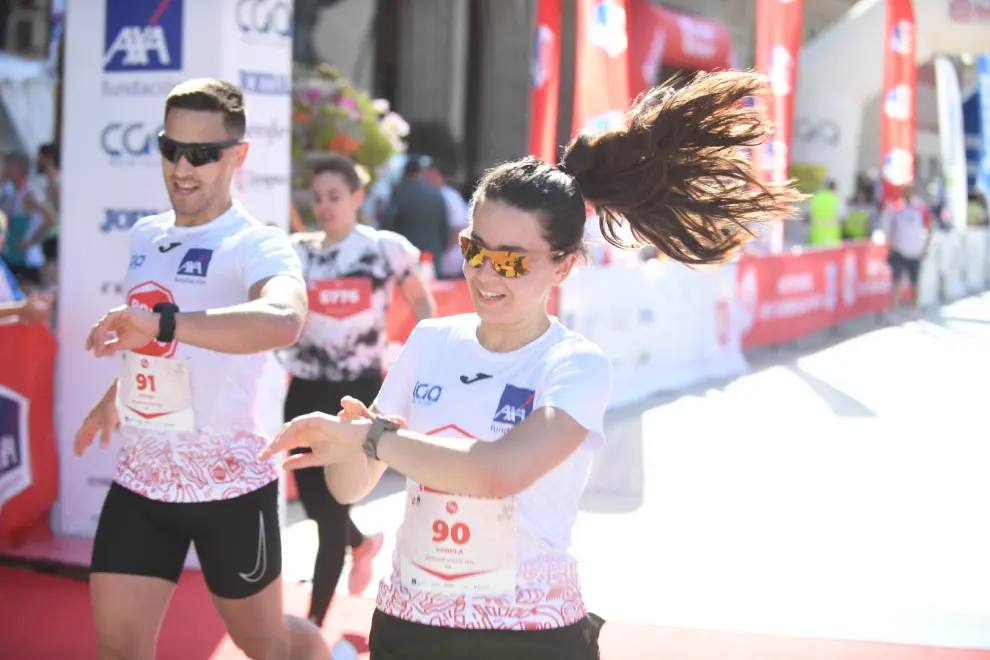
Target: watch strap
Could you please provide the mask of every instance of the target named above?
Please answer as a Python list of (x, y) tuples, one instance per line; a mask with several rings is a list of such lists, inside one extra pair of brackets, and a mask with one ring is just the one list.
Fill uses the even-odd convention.
[(372, 422), (367, 435), (363, 444), (363, 449), (367, 457), (374, 460), (380, 460), (378, 456), (378, 444), (383, 434), (390, 431), (394, 432), (400, 429), (400, 425), (398, 423), (380, 415), (378, 415), (372, 418)]
[(178, 306), (172, 303), (158, 303), (153, 306), (152, 311), (159, 314), (159, 331), (156, 340), (161, 343), (168, 344), (174, 340), (176, 325), (176, 321), (175, 317), (179, 310)]

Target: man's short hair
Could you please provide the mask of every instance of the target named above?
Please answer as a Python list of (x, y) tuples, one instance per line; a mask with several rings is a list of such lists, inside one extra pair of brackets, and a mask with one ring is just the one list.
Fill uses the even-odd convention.
[(246, 115), (243, 92), (235, 84), (225, 81), (208, 78), (201, 78), (186, 81), (176, 86), (167, 97), (165, 105), (165, 118), (171, 109), (181, 109), (222, 113), (225, 128), (232, 139), (243, 139), (246, 132)]

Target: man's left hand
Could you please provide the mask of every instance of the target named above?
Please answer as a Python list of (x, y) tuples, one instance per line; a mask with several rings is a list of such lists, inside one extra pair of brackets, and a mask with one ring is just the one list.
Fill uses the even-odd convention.
[(91, 330), (87, 339), (86, 350), (92, 350), (96, 357), (101, 357), (120, 351), (141, 348), (156, 338), (159, 330), (159, 322), (157, 314), (134, 307), (122, 306), (110, 310)]

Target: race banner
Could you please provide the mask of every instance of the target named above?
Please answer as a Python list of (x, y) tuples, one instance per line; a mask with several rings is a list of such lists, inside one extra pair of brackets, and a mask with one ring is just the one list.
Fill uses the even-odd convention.
[[(772, 126), (772, 134), (755, 153), (756, 161), (764, 181), (775, 183), (786, 182), (790, 177), (790, 154), (792, 142), (794, 118), (794, 101), (796, 89), (797, 67), (802, 35), (803, 0), (757, 0), (756, 43), (756, 70), (768, 77), (770, 85), (767, 96), (759, 99)], [(769, 228), (769, 251), (779, 252), (783, 244), (783, 221), (776, 221)]]
[(891, 279), (885, 246), (867, 241), (845, 242), (841, 247), (806, 251), (800, 254), (784, 254), (755, 257), (745, 256), (739, 261), (737, 295), (741, 324), (743, 348), (748, 349), (790, 342), (835, 326), (845, 321), (865, 314), (883, 312), (890, 303)]
[(940, 55), (934, 58), (939, 136), (944, 200), (949, 222), (960, 229), (966, 225), (968, 198), (963, 118), (963, 106), (958, 72), (952, 60), (948, 56)]
[(560, 77), (560, 31), (562, 11), (561, 0), (537, 0), (535, 36), (531, 61), (531, 84), (529, 153), (548, 163), (555, 163), (557, 158), (557, 134), (558, 100)]
[(572, 135), (580, 133), (595, 135), (623, 126), (623, 114), (629, 103), (627, 14), (625, 0), (578, 0), (577, 11), (575, 91)]
[(915, 160), (917, 69), (916, 54), (916, 30), (912, 0), (886, 0), (883, 83), (880, 130), (881, 145), (882, 199), (886, 202), (897, 200), (901, 186), (914, 182)]

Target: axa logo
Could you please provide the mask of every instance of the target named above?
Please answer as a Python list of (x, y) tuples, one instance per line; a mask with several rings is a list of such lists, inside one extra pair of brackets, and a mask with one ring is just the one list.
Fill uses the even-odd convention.
[(417, 381), (413, 389), (413, 402), (426, 405), (437, 403), (442, 395), (443, 387), (439, 385), (434, 385), (421, 381)]
[(493, 420), (497, 424), (505, 424), (513, 426), (522, 421), (533, 411), (535, 396), (535, 390), (521, 388), (507, 383), (502, 393)]
[(890, 47), (893, 52), (900, 54), (908, 55), (912, 53), (914, 48), (914, 26), (912, 22), (907, 20), (900, 20), (894, 27), (891, 36)]
[(179, 71), (182, 67), (182, 35), (184, 0), (106, 0), (103, 69), (107, 73)]
[(897, 85), (886, 93), (884, 100), (884, 111), (886, 115), (892, 119), (901, 121), (908, 120), (912, 117), (914, 108), (912, 94), (910, 87), (906, 85)]
[(105, 234), (120, 231), (128, 231), (139, 219), (150, 216), (156, 215), (159, 211), (149, 210), (125, 209), (111, 209), (109, 208), (104, 210), (104, 216), (99, 226), (99, 231)]
[(177, 278), (181, 277), (194, 278), (200, 280), (205, 279), (208, 273), (209, 267), (213, 254), (213, 250), (200, 248), (190, 248), (186, 253), (181, 261), (177, 271)]

